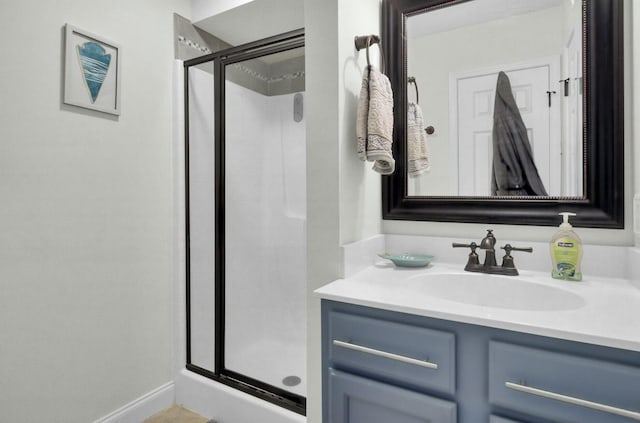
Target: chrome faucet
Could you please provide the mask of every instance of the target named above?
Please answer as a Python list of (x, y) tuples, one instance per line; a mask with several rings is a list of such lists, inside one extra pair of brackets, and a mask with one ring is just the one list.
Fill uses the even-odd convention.
[[(499, 248), (505, 250), (505, 255), (503, 258), (501, 267), (497, 265), (495, 252), (496, 238), (494, 237), (492, 229), (488, 229), (487, 234), (481, 241), (479, 245), (474, 241), (468, 244), (456, 243), (451, 244), (455, 248), (470, 248), (471, 252), (468, 257), (467, 263), (464, 269), (465, 271), (486, 273), (491, 274), (509, 275), (514, 276), (519, 274), (515, 266), (511, 251), (520, 251), (532, 253), (533, 249), (531, 247), (521, 248), (514, 247), (509, 244)], [(480, 264), (478, 255), (476, 252), (477, 247), (485, 251), (485, 259), (483, 264)]]

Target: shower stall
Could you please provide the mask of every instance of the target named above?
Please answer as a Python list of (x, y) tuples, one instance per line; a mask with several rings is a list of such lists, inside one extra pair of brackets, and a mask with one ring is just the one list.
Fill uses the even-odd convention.
[(184, 62), (186, 274), (186, 368), (190, 371), (304, 416), (306, 407), (306, 159), (304, 104), (304, 35), (301, 29), (263, 40), (224, 50)]

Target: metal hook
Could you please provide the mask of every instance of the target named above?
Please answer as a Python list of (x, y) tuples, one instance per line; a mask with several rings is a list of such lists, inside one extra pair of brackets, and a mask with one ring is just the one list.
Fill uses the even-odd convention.
[[(378, 44), (380, 48), (380, 36), (372, 35), (359, 36), (355, 36), (354, 41), (355, 46), (356, 50), (360, 51), (361, 49), (366, 48), (367, 65), (371, 66), (369, 53), (369, 49), (370, 45), (374, 44)], [(381, 49), (380, 49), (380, 53), (382, 61), (382, 71), (385, 72), (385, 60), (384, 55)]]

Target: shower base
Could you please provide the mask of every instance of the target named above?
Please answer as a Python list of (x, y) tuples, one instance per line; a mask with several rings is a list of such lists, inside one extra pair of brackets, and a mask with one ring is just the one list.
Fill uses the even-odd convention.
[(187, 370), (183, 369), (178, 374), (175, 381), (176, 403), (202, 415), (208, 416), (215, 421), (234, 423), (250, 422), (271, 423), (306, 423), (306, 417), (250, 395)]
[[(231, 370), (254, 378), (276, 387), (283, 389), (301, 396), (306, 396), (306, 346), (302, 341), (288, 342), (282, 340), (264, 339), (228, 349), (225, 355), (226, 367)], [(295, 378), (299, 378), (299, 382), (297, 383)]]

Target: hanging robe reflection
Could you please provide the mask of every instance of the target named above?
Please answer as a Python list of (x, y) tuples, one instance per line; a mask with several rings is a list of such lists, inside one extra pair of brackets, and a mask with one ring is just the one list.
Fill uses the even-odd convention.
[(531, 147), (526, 128), (513, 95), (509, 79), (504, 72), (500, 72), (497, 79), (494, 109), (493, 134), (492, 195), (503, 196), (548, 196), (547, 192), (542, 182), (535, 164)]

